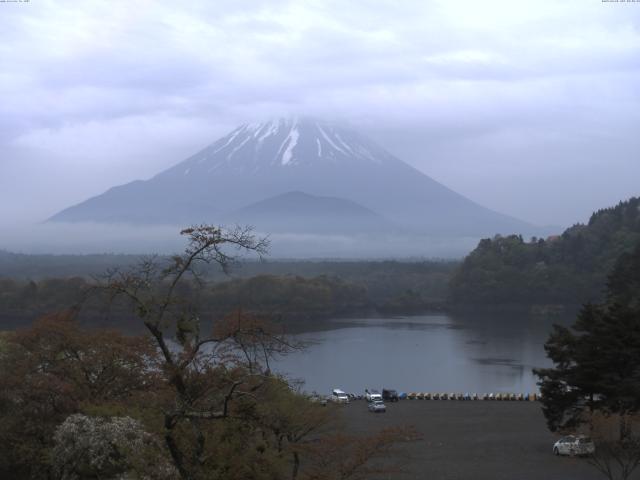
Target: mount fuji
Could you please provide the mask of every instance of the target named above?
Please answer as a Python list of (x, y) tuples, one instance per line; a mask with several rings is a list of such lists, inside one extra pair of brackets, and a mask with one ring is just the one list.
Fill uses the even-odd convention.
[(112, 188), (104, 193), (61, 211), (48, 220), (56, 222), (86, 222), (138, 224), (251, 223), (261, 231), (290, 231), (294, 233), (347, 233), (380, 231), (455, 236), (482, 236), (500, 233), (535, 233), (536, 227), (514, 218), (488, 209), (457, 193), (395, 157), (373, 141), (349, 128), (310, 118), (273, 120), (268, 122), (243, 125), (191, 157), (145, 181), (140, 180)]

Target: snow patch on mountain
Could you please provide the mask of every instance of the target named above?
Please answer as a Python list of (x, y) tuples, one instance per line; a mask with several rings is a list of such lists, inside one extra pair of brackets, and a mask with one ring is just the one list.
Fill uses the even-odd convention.
[(345, 151), (340, 148), (337, 144), (333, 142), (331, 138), (330, 138), (322, 127), (322, 126), (318, 125), (318, 129), (320, 132), (325, 141), (335, 150), (340, 152), (345, 155), (349, 155)]
[[(292, 130), (290, 131), (288, 136), (285, 142), (287, 146), (286, 149), (282, 155), (281, 162), (282, 165), (286, 165), (290, 163), (293, 157), (293, 150), (297, 144), (300, 135), (298, 129), (294, 126)], [(283, 142), (283, 146), (285, 145)]]
[(227, 137), (228, 139), (223, 145), (212, 152), (212, 154), (218, 153), (219, 152), (224, 149), (231, 144), (240, 133), (244, 130), (245, 126), (241, 126), (233, 132)]
[(187, 161), (182, 170), (193, 167), (190, 174), (218, 174), (222, 171), (238, 174), (244, 173), (255, 174), (274, 168), (296, 168), (334, 164), (356, 165), (373, 164), (380, 165), (394, 160), (385, 152), (368, 140), (350, 129), (309, 118), (277, 119), (262, 123), (252, 123), (244, 124)]
[(227, 160), (230, 160), (233, 155), (239, 150), (248, 142), (251, 140), (251, 136), (247, 136), (246, 138), (242, 140), (239, 144), (234, 147), (227, 157)]
[(258, 133), (264, 130), (264, 133), (257, 138), (258, 146), (259, 147), (265, 139), (269, 137), (278, 133), (280, 126), (280, 121), (270, 121), (270, 122), (263, 124), (257, 132)]

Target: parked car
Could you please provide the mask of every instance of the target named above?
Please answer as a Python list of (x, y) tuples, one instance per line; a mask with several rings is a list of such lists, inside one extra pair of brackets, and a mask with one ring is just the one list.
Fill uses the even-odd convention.
[(326, 406), (327, 404), (327, 399), (315, 393), (308, 397), (311, 402), (318, 403), (321, 405)]
[(569, 435), (558, 440), (553, 447), (553, 453), (556, 455), (589, 455), (595, 453), (595, 446), (593, 442), (589, 437), (582, 435)]
[(386, 407), (385, 405), (382, 401), (376, 400), (369, 402), (368, 407), (369, 411), (375, 413), (382, 413), (386, 412)]
[(391, 402), (397, 402), (398, 400), (398, 392), (389, 388), (383, 388), (382, 391), (382, 399)]
[(331, 400), (337, 403), (349, 403), (349, 399), (346, 393), (340, 389), (334, 389), (331, 396)]
[(382, 402), (383, 398), (379, 391), (374, 389), (368, 390), (370, 389), (365, 389), (365, 399), (369, 402), (378, 401)]

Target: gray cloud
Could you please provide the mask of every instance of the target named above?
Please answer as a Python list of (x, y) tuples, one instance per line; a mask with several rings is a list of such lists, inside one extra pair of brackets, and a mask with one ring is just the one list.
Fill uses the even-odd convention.
[(640, 116), (640, 4), (540, 0), (524, 2), (497, 0), (473, 1), (391, 2), (195, 1), (184, 5), (173, 2), (66, 2), (45, 0), (26, 4), (0, 4), (0, 178), (0, 223), (42, 219), (59, 209), (116, 184), (147, 177), (192, 153), (240, 123), (277, 115), (303, 113), (348, 121), (424, 172), (477, 201), (495, 209), (539, 223), (566, 225), (585, 218), (591, 210), (639, 192), (632, 180), (640, 177), (637, 132)]

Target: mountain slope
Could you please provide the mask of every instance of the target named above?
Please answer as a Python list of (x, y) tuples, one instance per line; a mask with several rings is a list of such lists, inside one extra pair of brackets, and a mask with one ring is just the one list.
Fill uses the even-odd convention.
[(114, 188), (57, 214), (50, 220), (72, 222), (94, 221), (101, 222), (168, 223), (219, 222), (220, 218), (253, 203), (291, 191), (300, 191), (310, 195), (333, 197), (353, 201), (403, 227), (417, 232), (433, 234), (480, 235), (499, 233), (528, 233), (535, 230), (532, 226), (511, 217), (492, 211), (477, 204), (437, 182), (398, 159), (370, 140), (350, 129), (306, 118), (297, 120), (276, 120), (260, 124), (245, 124), (188, 159), (146, 181), (138, 181)]
[(382, 216), (352, 201), (333, 197), (325, 197), (309, 195), (302, 192), (287, 192), (244, 207), (223, 217), (232, 223), (247, 224), (251, 225), (262, 231), (300, 233), (353, 233), (383, 231), (393, 230), (394, 226)]

